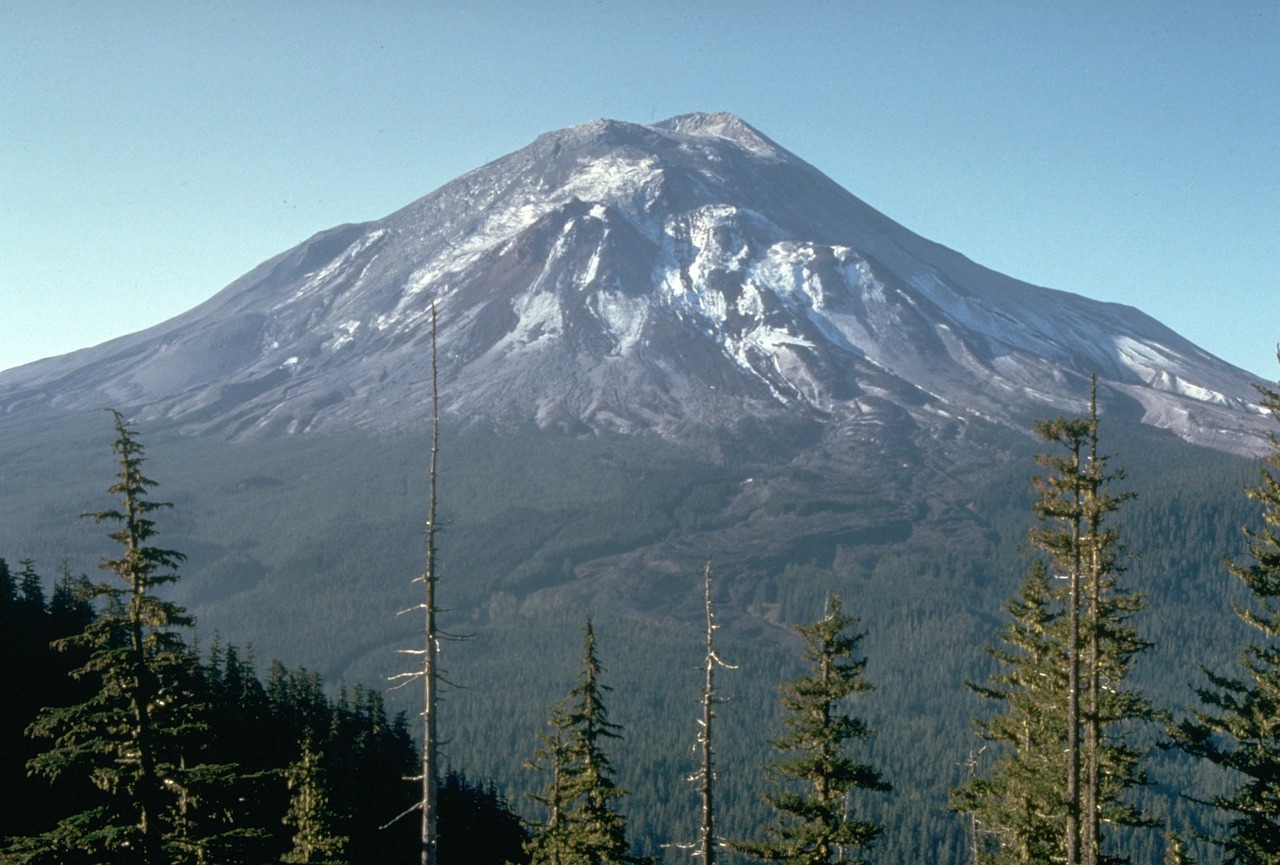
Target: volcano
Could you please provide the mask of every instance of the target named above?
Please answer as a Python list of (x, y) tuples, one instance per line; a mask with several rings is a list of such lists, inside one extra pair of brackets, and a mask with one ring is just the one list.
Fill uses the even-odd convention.
[(1248, 373), (1215, 358), (1136, 309), (1030, 285), (993, 272), (896, 224), (738, 118), (727, 114), (690, 114), (647, 126), (602, 119), (542, 136), (525, 148), (475, 170), (381, 220), (332, 228), (269, 260), (191, 311), (146, 331), (0, 374), (0, 414), (119, 405), (143, 421), (230, 439), (355, 429), (386, 431), (419, 427), (428, 419), (431, 321), (435, 309), (442, 404), (451, 419), (497, 425), (528, 422), (573, 433), (653, 431), (672, 438), (782, 417), (807, 419), (843, 436), (888, 425), (900, 436), (936, 436), (977, 419), (1023, 430), (1034, 416), (1083, 412), (1094, 374), (1109, 406), (1198, 444), (1242, 454), (1256, 450), (1264, 424)]

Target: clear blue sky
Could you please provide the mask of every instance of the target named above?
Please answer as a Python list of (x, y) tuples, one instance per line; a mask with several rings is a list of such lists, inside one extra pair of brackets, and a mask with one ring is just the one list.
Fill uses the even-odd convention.
[(379, 218), (475, 167), (525, 145), (540, 133), (602, 116), (645, 123), (696, 110), (734, 112), (898, 222), (987, 266), (1027, 281), (1140, 307), (1217, 355), (1275, 381), (1280, 373), (1280, 4), (1273, 0), (1077, 2), (746, 2), (740, 0), (521, 2), (286, 2), (79, 2), (0, 0), (0, 369), (87, 346), (155, 324), (200, 302), (265, 259), (332, 225)]

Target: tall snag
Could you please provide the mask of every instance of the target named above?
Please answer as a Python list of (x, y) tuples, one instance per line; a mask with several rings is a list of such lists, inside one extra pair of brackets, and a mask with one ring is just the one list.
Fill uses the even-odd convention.
[(717, 667), (736, 669), (719, 658), (714, 646), (714, 632), (719, 627), (715, 624), (712, 603), (712, 562), (709, 556), (704, 571), (704, 585), (706, 621), (704, 673), (704, 681), (701, 698), (701, 716), (696, 737), (696, 747), (700, 760), (699, 770), (689, 778), (697, 785), (700, 801), (700, 814), (698, 840), (693, 844), (680, 846), (692, 849), (694, 857), (700, 857), (705, 865), (714, 863), (716, 850), (724, 845), (715, 832), (714, 783), (716, 778), (714, 767), (713, 721), (716, 716), (714, 706), (726, 700), (717, 696), (714, 681), (714, 674)]
[(423, 735), (421, 765), (422, 798), (416, 806), (421, 812), (421, 865), (436, 865), (438, 857), (438, 800), (439, 766), (437, 719), (438, 692), (441, 681), (439, 666), (439, 643), (442, 636), (437, 627), (436, 585), (438, 578), (436, 535), (438, 530), (437, 490), (439, 440), (439, 405), (436, 307), (433, 301), (431, 309), (431, 358), (432, 420), (428, 515), (426, 523), (427, 548), (425, 573), (413, 581), (424, 585), (424, 602), (401, 611), (400, 615), (420, 610), (424, 616), (423, 649), (400, 649), (401, 654), (417, 655), (422, 659), (421, 668), (392, 676), (392, 681), (401, 680), (400, 688), (421, 677), (423, 685)]

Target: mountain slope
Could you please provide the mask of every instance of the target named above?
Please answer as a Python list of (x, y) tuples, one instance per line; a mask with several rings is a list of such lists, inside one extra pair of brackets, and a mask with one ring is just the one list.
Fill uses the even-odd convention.
[(258, 267), (197, 308), (148, 331), (0, 374), (0, 414), (45, 407), (125, 406), (141, 418), (233, 438), (349, 428), (384, 430), (418, 427), (426, 418), (430, 315), (437, 304), (444, 406), (465, 421), (534, 423), (567, 430), (655, 430), (669, 435), (729, 426), (751, 417), (803, 416), (836, 428), (888, 424), (929, 434), (978, 417), (1024, 430), (1030, 417), (1082, 410), (1090, 372), (1130, 411), (1195, 443), (1241, 452), (1253, 451), (1261, 421), (1247, 374), (1204, 352), (1137, 310), (1025, 284), (987, 270), (900, 227), (731, 114), (694, 114), (647, 126), (600, 120), (541, 136), (528, 147), (477, 169), (380, 221), (331, 229)]
[[(1152, 597), (1139, 628), (1158, 644), (1146, 671), (1164, 705), (1178, 706), (1194, 663), (1230, 664), (1233, 622), (1221, 556), (1238, 556), (1238, 527), (1251, 517), (1239, 488), (1252, 474), (1247, 461), (1187, 444), (1153, 425), (1225, 451), (1248, 451), (1268, 424), (1256, 411), (1249, 375), (1209, 356), (1139, 311), (1032, 286), (995, 274), (896, 225), (733, 116), (693, 114), (648, 127), (602, 120), (547, 135), (376, 222), (333, 228), (268, 261), (182, 317), (100, 346), (0, 374), (0, 555), (89, 572), (112, 545), (80, 513), (100, 510), (113, 472), (105, 404), (137, 417), (161, 497), (176, 504), (162, 516), (163, 543), (189, 555), (174, 594), (199, 616), (202, 645), (232, 643), (339, 680), (375, 684), (403, 668), (396, 651), (419, 640), (417, 620), (394, 613), (419, 600), (425, 514), (431, 301), (437, 302), (443, 393), (441, 593), (450, 631), (477, 638), (447, 649), (450, 679), (468, 686), (443, 706), (451, 760), (519, 797), (535, 780), (522, 770), (549, 699), (571, 685), (582, 617), (595, 616), (627, 739), (618, 746), (637, 836), (663, 842), (692, 836), (684, 784), (703, 641), (703, 565), (712, 554), (723, 651), (741, 670), (727, 678), (722, 774), (726, 831), (742, 838), (763, 822), (757, 767), (773, 730), (774, 684), (796, 672), (786, 624), (813, 619), (830, 591), (840, 591), (862, 619), (874, 691), (864, 705), (879, 733), (870, 758), (893, 776), (880, 862), (966, 862), (964, 829), (944, 805), (971, 752), (975, 699), (962, 682), (985, 677), (988, 646), (1022, 568), (1034, 462), (1029, 420), (1085, 410), (1089, 373), (1100, 376), (1105, 445), (1140, 496), (1119, 518), (1135, 557), (1124, 579)], [(1158, 838), (1133, 861), (1157, 861)], [(412, 714), (411, 694), (387, 695)]]

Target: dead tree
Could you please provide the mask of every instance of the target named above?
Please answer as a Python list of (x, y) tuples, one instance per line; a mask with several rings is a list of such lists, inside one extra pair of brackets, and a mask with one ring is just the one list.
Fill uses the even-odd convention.
[(437, 839), (439, 755), (438, 751), (437, 712), (438, 692), (441, 679), (439, 667), (439, 634), (436, 622), (437, 608), (435, 595), (438, 576), (436, 537), (439, 528), (437, 514), (437, 489), (439, 438), (438, 370), (436, 348), (436, 308), (433, 301), (431, 312), (431, 361), (432, 423), (429, 480), (426, 558), (425, 572), (413, 581), (424, 585), (424, 603), (402, 610), (400, 615), (420, 610), (424, 616), (423, 648), (417, 649), (402, 649), (401, 653), (421, 657), (421, 668), (392, 676), (392, 680), (401, 680), (398, 689), (421, 677), (423, 685), (423, 736), (420, 780), (422, 785), (422, 799), (401, 817), (415, 809), (421, 810), (421, 865), (437, 865)]
[(704, 865), (712, 865), (718, 842), (715, 835), (714, 786), (714, 751), (712, 735), (712, 724), (715, 717), (714, 705), (726, 701), (717, 697), (714, 685), (714, 673), (717, 667), (735, 668), (721, 660), (714, 648), (714, 632), (718, 627), (714, 622), (711, 587), (712, 563), (709, 555), (704, 572), (706, 627), (705, 677), (701, 700), (702, 712), (697, 735), (697, 747), (701, 758), (699, 771), (690, 778), (698, 785), (701, 802), (699, 836), (693, 855), (702, 857)]

